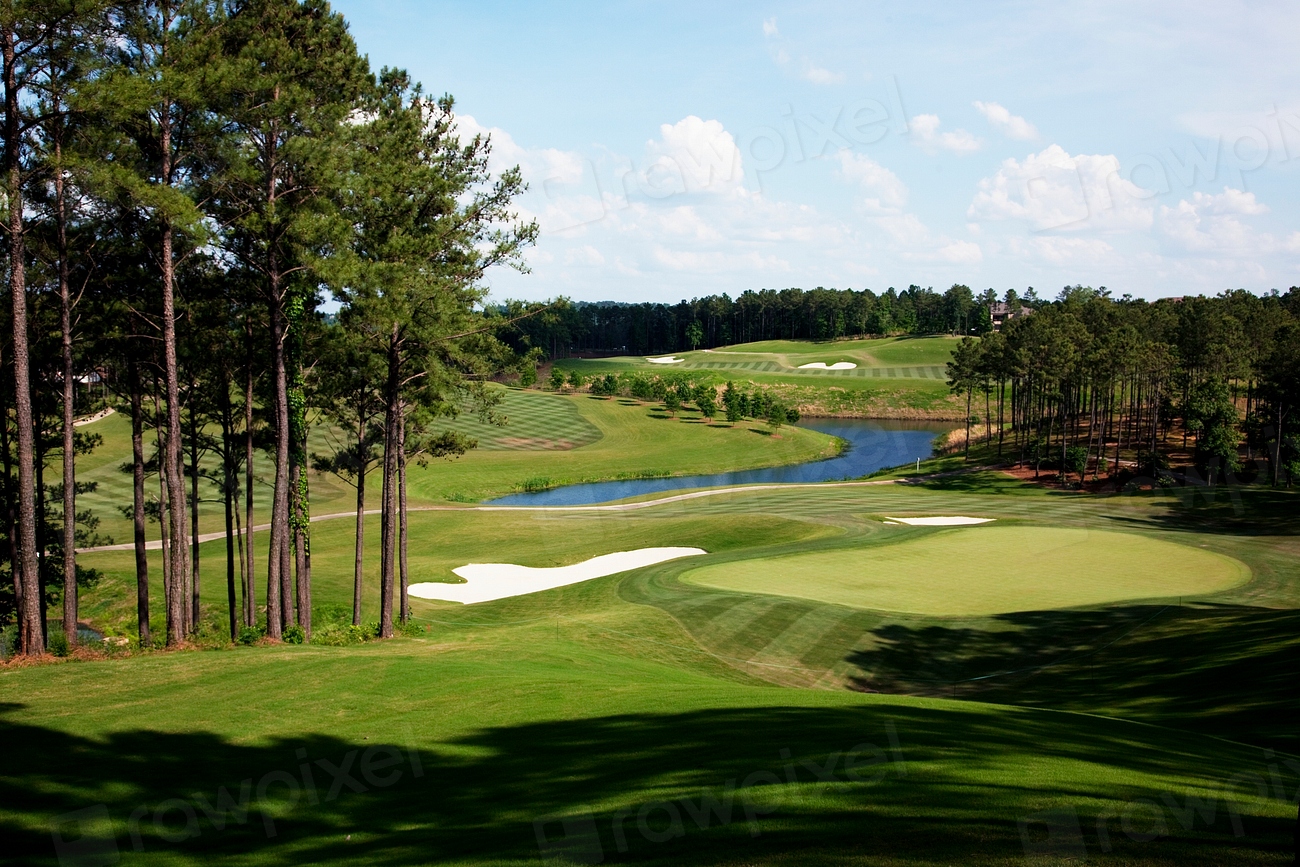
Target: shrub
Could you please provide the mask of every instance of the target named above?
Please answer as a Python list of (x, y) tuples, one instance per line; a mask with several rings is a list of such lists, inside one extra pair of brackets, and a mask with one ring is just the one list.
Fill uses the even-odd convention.
[(47, 647), (48, 652), (57, 657), (66, 657), (70, 652), (70, 647), (66, 636), (60, 629), (59, 631), (50, 633), (48, 638)]
[(312, 643), (328, 646), (346, 646), (364, 643), (368, 637), (366, 631), (363, 627), (350, 624), (342, 624), (332, 623), (323, 627), (313, 635)]
[(244, 626), (239, 629), (237, 636), (237, 643), (241, 645), (248, 646), (256, 644), (263, 637), (263, 632), (261, 628), (257, 626)]
[(552, 367), (549, 378), (549, 384), (552, 390), (558, 391), (565, 385), (565, 376), (563, 371), (555, 367)]
[(405, 637), (423, 637), (426, 633), (426, 627), (416, 623), (413, 620), (409, 620), (405, 623), (398, 622), (395, 626), (395, 634)]
[(532, 387), (537, 381), (537, 373), (535, 365), (530, 362), (524, 365), (520, 371), (519, 385), (524, 388)]
[(306, 637), (305, 632), (301, 626), (294, 624), (288, 627), (283, 631), (282, 640), (287, 644), (302, 645), (305, 641)]

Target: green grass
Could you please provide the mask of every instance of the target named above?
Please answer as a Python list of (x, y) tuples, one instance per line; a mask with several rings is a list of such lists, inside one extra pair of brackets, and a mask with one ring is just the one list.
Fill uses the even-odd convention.
[[(501, 411), (508, 422), (503, 426), (487, 425), (465, 412), (449, 425), (480, 440), (481, 446), (454, 460), (429, 460), (425, 466), (412, 462), (407, 476), (411, 505), (477, 501), (523, 490), (530, 480), (545, 479), (549, 485), (613, 479), (715, 473), (802, 462), (834, 455), (838, 447), (833, 439), (814, 431), (786, 426), (774, 437), (759, 423), (709, 423), (693, 411), (669, 418), (660, 407), (628, 400), (505, 389)], [(96, 484), (98, 489), (79, 498), (79, 508), (89, 509), (100, 522), (101, 543), (131, 541), (131, 524), (119, 507), (132, 503), (131, 476), (120, 468), (130, 461), (130, 420), (119, 413), (81, 429), (103, 435), (103, 444), (90, 455), (79, 459), (78, 480)], [(310, 472), (313, 515), (347, 512), (355, 507), (355, 489), (338, 477)], [(268, 522), (274, 475), (269, 457), (259, 452), (255, 461), (255, 521)], [(216, 486), (205, 478), (200, 485), (200, 533), (215, 532), (225, 529)], [(310, 431), (310, 452), (328, 453), (336, 439), (332, 431), (319, 424)], [(370, 479), (371, 507), (378, 501), (378, 476)], [(156, 499), (159, 480), (154, 475), (147, 480), (147, 492)], [(149, 525), (149, 539), (157, 538), (157, 525)], [(211, 455), (202, 462), (207, 468), (216, 464)], [(146, 456), (153, 453), (147, 441)]]
[[(114, 661), (0, 671), (5, 696), (0, 731), (11, 748), (0, 768), (0, 816), (6, 864), (56, 864), (52, 828), (73, 836), (86, 808), (98, 808), (125, 860), (142, 864), (518, 864), (558, 858), (654, 864), (846, 863), (883, 864), (1020, 864), (1046, 842), (1049, 817), (1074, 814), (1092, 860), (1120, 865), (1274, 863), (1289, 837), (1295, 807), (1268, 788), (1256, 793), (1252, 775), (1294, 788), (1290, 769), (1256, 749), (1181, 731), (1081, 715), (968, 702), (775, 687), (704, 651), (667, 612), (625, 599), (632, 576), (613, 576), (530, 596), (425, 613), (426, 636), (352, 648), (276, 647), (141, 656)], [(249, 781), (251, 807), (245, 824), (230, 818), (219, 828), (201, 808), (224, 788), (237, 799), (243, 779)], [(724, 802), (730, 791), (734, 810), (727, 820), (690, 818), (705, 796)], [(1191, 795), (1216, 807), (1184, 827), (1177, 818)], [(396, 745), (396, 764), (371, 768), (374, 747)], [(538, 848), (537, 823), (545, 840), (562, 840), (568, 818), (571, 848)], [(346, 762), (354, 782), (330, 787)], [(304, 762), (313, 766), (310, 794), (302, 792)], [(195, 811), (194, 833), (183, 835), (187, 807)], [(1156, 840), (1123, 833), (1163, 827)], [(681, 820), (681, 836), (667, 833), (674, 811)], [(761, 534), (747, 533), (746, 546), (763, 545)], [(127, 825), (134, 815), (138, 852)]]
[(1247, 566), (1226, 556), (1175, 543), (1132, 534), (1085, 529), (1024, 526), (981, 526), (937, 531), (896, 530), (898, 543), (836, 549), (767, 559), (740, 560), (690, 570), (681, 577), (686, 582), (719, 589), (789, 596), (853, 607), (945, 617), (976, 617), (1012, 612), (1069, 608), (1132, 600), (1206, 596), (1246, 582), (1251, 577)]
[[(440, 510), (412, 513), (412, 580), (450, 580), (450, 568), (478, 559), (550, 567), (629, 547), (691, 544), (710, 554), (521, 597), (470, 606), (412, 600), (423, 636), (345, 648), (277, 646), (137, 655), (97, 662), (0, 668), (0, 826), (3, 863), (59, 865), (51, 832), (104, 818), (123, 862), (146, 864), (519, 864), (523, 863), (997, 865), (1087, 862), (1130, 865), (1284, 864), (1295, 819), (1296, 753), (1294, 672), (1300, 667), (1300, 497), (1289, 491), (1190, 488), (1101, 498), (1051, 491), (985, 472), (899, 485), (794, 487), (726, 494), (625, 512)], [(690, 583), (687, 572), (749, 563), (780, 579), (789, 560), (839, 553), (894, 562), (902, 579), (909, 549), (934, 563), (1004, 580), (1048, 538), (1069, 547), (1085, 536), (1084, 556), (1119, 558), (1128, 571), (1156, 552), (1161, 571), (1132, 578), (1155, 585), (1204, 579), (1199, 564), (1244, 563), (1250, 581), (1211, 589), (1184, 605), (1141, 597), (1051, 609), (1040, 587), (998, 588), (1003, 611), (956, 619)], [(351, 600), (351, 521), (314, 524), (314, 596), (320, 617)], [(130, 552), (84, 555), (106, 578), (82, 600), (95, 619), (130, 624), (132, 576)], [(522, 454), (560, 459), (616, 441), (617, 402), (564, 397), (604, 435), (589, 447)], [(882, 526), (881, 515), (976, 514), (1001, 523), (953, 531)], [(220, 545), (203, 545), (205, 620), (222, 617)], [(224, 787), (234, 797), (249, 780), (248, 822), (214, 822), (202, 807)], [(376, 524), (369, 524), (366, 617), (374, 614)], [(703, 797), (728, 800), (734, 808), (728, 822), (698, 813)], [(382, 743), (401, 750), (394, 767), (362, 766)], [(354, 783), (331, 790), (332, 770), (347, 764)], [(505, 462), (521, 455), (506, 448), (486, 455)], [(1116, 584), (1115, 575), (1083, 574), (1088, 581)], [(696, 425), (721, 436), (757, 436)], [(135, 815), (139, 852), (127, 822)], [(1053, 852), (1047, 823), (1059, 827)]]
[[(648, 375), (680, 373), (719, 384), (728, 380), (776, 390), (785, 400), (810, 415), (857, 417), (957, 419), (963, 417), (964, 405), (948, 392), (945, 367), (957, 338), (925, 337), (830, 341), (775, 340), (675, 354), (684, 361), (679, 364), (651, 364), (640, 356), (593, 359), (561, 359), (555, 365), (564, 371), (575, 370), (586, 376), (639, 372)], [(834, 371), (799, 368), (804, 364), (820, 361), (829, 365), (841, 361), (855, 363), (857, 369)]]

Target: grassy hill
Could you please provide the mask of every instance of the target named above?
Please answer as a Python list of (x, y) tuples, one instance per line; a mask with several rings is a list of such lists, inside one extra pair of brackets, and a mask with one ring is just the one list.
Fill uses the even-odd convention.
[[(585, 375), (639, 372), (654, 375), (676, 370), (698, 378), (719, 383), (729, 380), (771, 388), (809, 415), (853, 417), (959, 419), (964, 409), (948, 392), (945, 366), (958, 339), (949, 337), (897, 338), (827, 341), (766, 341), (663, 356), (682, 359), (681, 363), (657, 364), (638, 356), (591, 359), (562, 359), (555, 365), (565, 371), (576, 370)], [(855, 368), (836, 370), (801, 367), (818, 362), (829, 367), (837, 363), (851, 363)]]
[[(412, 506), (477, 501), (522, 490), (585, 481), (723, 472), (802, 462), (836, 454), (835, 440), (815, 431), (787, 427), (774, 437), (760, 424), (746, 422), (734, 426), (708, 422), (692, 411), (670, 418), (660, 408), (635, 401), (502, 388), (503, 400), (497, 411), (507, 420), (503, 426), (486, 424), (467, 412), (446, 424), (478, 440), (479, 447), (454, 460), (436, 460), (410, 466), (408, 485)], [(79, 497), (79, 508), (90, 509), (99, 520), (104, 543), (131, 541), (131, 524), (120, 508), (131, 504), (131, 476), (121, 468), (130, 461), (130, 422), (118, 412), (79, 430), (103, 436), (103, 444), (78, 461), (78, 480), (97, 484), (97, 490)], [(355, 490), (340, 478), (312, 471), (312, 514), (321, 515), (351, 511), (355, 505)], [(274, 475), (270, 458), (260, 451), (255, 462), (257, 523), (267, 522)], [(200, 484), (202, 534), (224, 530), (223, 513), (216, 486), (205, 478)], [(320, 423), (311, 429), (308, 451), (327, 454), (338, 441), (335, 433)], [(146, 488), (156, 499), (159, 479), (152, 475)], [(200, 464), (215, 470), (216, 458), (207, 455)], [(152, 445), (146, 437), (146, 456), (152, 454)], [(150, 538), (156, 538), (156, 525), (150, 525)]]

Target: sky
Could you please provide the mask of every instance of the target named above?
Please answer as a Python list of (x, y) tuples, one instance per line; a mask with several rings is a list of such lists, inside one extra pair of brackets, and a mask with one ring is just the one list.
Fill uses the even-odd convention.
[(1300, 4), (1271, 2), (746, 3), (738, 2), (447, 3), (434, 0), (335, 0), (372, 67), (405, 67), (430, 93), (454, 95), (462, 134), (490, 133), (496, 170), (519, 164), (531, 188), (518, 201), (520, 216), (542, 227), (525, 273), (501, 270), (489, 276), (492, 298), (663, 301), (768, 288), (871, 288), (967, 284), (976, 291), (1036, 288), (1041, 297), (1078, 283), (1147, 299), (1243, 288), (1257, 293), (1300, 284), (1300, 67), (1294, 56)]

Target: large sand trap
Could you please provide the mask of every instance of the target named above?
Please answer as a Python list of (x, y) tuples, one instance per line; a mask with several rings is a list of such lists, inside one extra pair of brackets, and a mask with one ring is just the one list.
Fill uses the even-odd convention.
[(509, 564), (469, 564), (452, 570), (455, 574), (466, 580), (466, 584), (450, 584), (429, 582), (413, 584), (409, 587), (409, 595), (424, 599), (436, 599), (470, 604), (532, 593), (598, 578), (679, 558), (707, 554), (703, 549), (688, 547), (653, 547), (598, 556), (581, 563), (563, 567), (538, 568)]
[(886, 523), (895, 522), (917, 526), (952, 526), (973, 525), (991, 522), (996, 519), (961, 516), (935, 516), (931, 517), (920, 517), (906, 518), (888, 517)]
[(650, 363), (655, 364), (671, 364), (680, 363), (685, 360), (671, 356), (666, 357), (646, 357), (645, 360)]
[(815, 362), (801, 365), (800, 364), (799, 369), (845, 370), (856, 369), (857, 364), (849, 362), (838, 362), (828, 365), (823, 362)]

